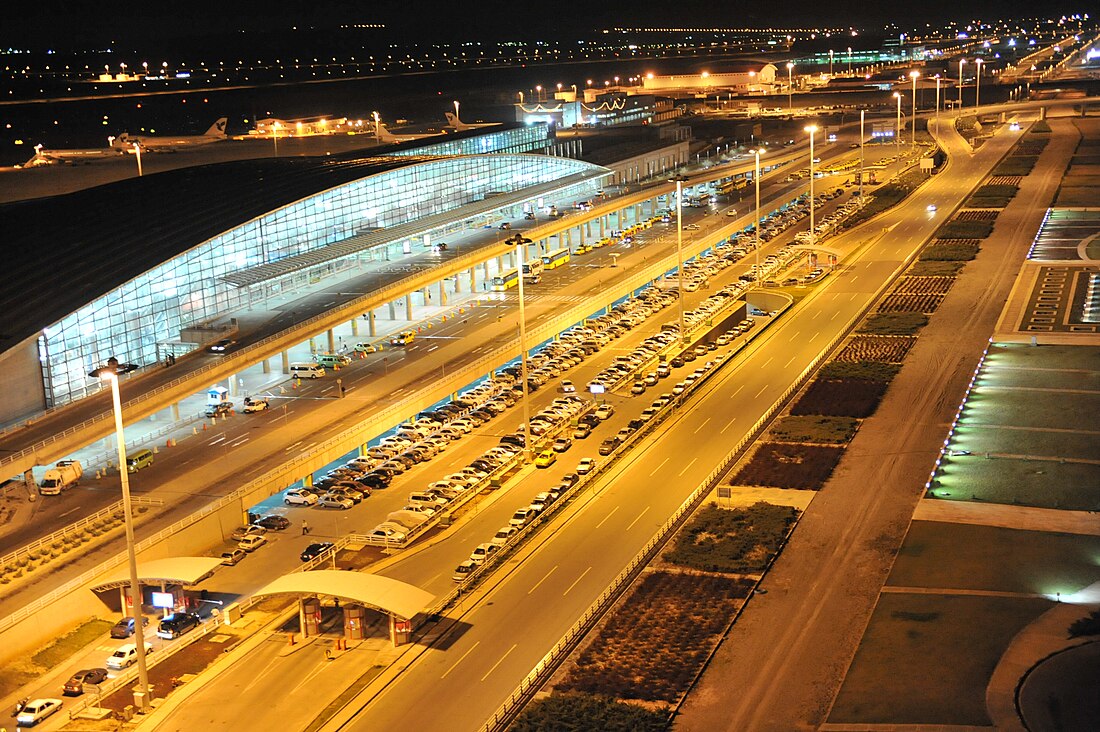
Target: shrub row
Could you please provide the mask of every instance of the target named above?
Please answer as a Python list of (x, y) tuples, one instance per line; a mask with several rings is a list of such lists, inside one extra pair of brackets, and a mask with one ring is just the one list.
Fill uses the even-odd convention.
[(759, 502), (748, 508), (723, 509), (712, 504), (699, 511), (687, 526), (678, 533), (672, 548), (665, 553), (664, 559), (671, 563), (702, 571), (736, 573), (757, 573), (763, 571), (796, 520), (799, 512), (795, 508)]

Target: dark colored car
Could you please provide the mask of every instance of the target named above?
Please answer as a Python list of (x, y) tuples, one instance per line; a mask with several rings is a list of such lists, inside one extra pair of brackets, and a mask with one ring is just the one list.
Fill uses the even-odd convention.
[(373, 490), (387, 488), (392, 479), (385, 475), (377, 473), (371, 473), (363, 477), (359, 482), (360, 484)]
[(67, 696), (78, 696), (84, 693), (84, 684), (97, 685), (107, 679), (108, 674), (106, 668), (93, 668), (91, 669), (85, 669), (77, 672), (63, 685), (63, 694)]
[(269, 530), (279, 531), (284, 530), (290, 526), (290, 521), (283, 516), (274, 514), (261, 517), (253, 523), (257, 525)]
[(617, 437), (612, 437), (604, 440), (601, 444), (598, 451), (600, 455), (606, 456), (611, 454), (619, 446), (620, 442)]
[(230, 402), (219, 402), (221, 403), (206, 405), (204, 413), (206, 417), (217, 417), (229, 414), (233, 408), (233, 404)]
[(331, 542), (319, 542), (311, 544), (301, 553), (300, 558), (302, 562), (307, 562), (319, 556), (330, 549), (335, 545)]
[(562, 476), (562, 483), (566, 484), (570, 487), (576, 484), (579, 480), (579, 475), (573, 471)]
[(181, 612), (176, 612), (164, 618), (160, 623), (157, 632), (158, 637), (166, 639), (173, 639), (180, 636), (197, 627), (201, 624), (201, 618), (197, 615), (191, 613)]
[(208, 348), (208, 350), (213, 353), (224, 353), (237, 343), (237, 341), (233, 339), (221, 339), (212, 344)]
[[(118, 639), (122, 639), (130, 637), (134, 632), (134, 621), (133, 617), (126, 617), (116, 623), (112, 628), (110, 632), (110, 637)], [(149, 618), (143, 615), (143, 626), (147, 626), (149, 622)]]

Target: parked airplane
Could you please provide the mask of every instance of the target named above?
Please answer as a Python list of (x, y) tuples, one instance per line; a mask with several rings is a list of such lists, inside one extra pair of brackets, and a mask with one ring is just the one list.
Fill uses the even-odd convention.
[(182, 147), (188, 147), (208, 144), (226, 139), (226, 130), (227, 118), (223, 117), (218, 119), (203, 135), (174, 137), (164, 136), (131, 135), (125, 132), (119, 135), (112, 143), (112, 147), (128, 152), (132, 150), (135, 143), (142, 151), (153, 152), (170, 150)]
[(395, 143), (416, 140), (428, 137), (437, 136), (433, 134), (407, 135), (397, 135), (389, 131), (381, 121), (378, 113), (376, 111), (373, 115), (375, 126), (375, 138), (381, 142), (388, 143)]
[(83, 161), (88, 161), (112, 157), (118, 157), (123, 151), (111, 147), (103, 148), (79, 149), (65, 149), (47, 150), (41, 145), (35, 145), (36, 154), (22, 167), (31, 167), (55, 164), (71, 164)]
[(455, 111), (452, 113), (446, 111), (445, 116), (448, 122), (448, 127), (452, 128), (455, 132), (476, 129), (488, 126), (493, 126), (493, 123), (487, 124), (471, 124), (463, 122), (459, 116), (459, 103), (456, 99), (454, 103)]

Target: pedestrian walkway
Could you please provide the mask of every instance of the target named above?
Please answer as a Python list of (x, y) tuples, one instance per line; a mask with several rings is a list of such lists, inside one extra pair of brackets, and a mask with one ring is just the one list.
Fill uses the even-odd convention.
[(1084, 535), (1100, 535), (1100, 515), (1089, 511), (1076, 511), (962, 501), (947, 501), (936, 499), (924, 499), (919, 503), (913, 516), (915, 520), (970, 524), (1033, 531), (1046, 531)]

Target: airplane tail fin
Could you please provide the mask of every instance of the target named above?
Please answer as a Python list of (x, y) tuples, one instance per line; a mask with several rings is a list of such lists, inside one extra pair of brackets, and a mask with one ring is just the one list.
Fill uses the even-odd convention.
[(472, 126), (461, 121), (457, 115), (451, 112), (445, 112), (445, 116), (448, 122), (448, 125), (456, 131), (462, 131), (472, 129)]
[(204, 133), (204, 136), (211, 137), (222, 138), (226, 138), (226, 132), (227, 118), (223, 117), (216, 120), (212, 126)]
[(398, 142), (400, 138), (398, 138), (386, 129), (385, 125), (379, 121), (376, 125), (375, 135), (377, 140), (384, 142)]

